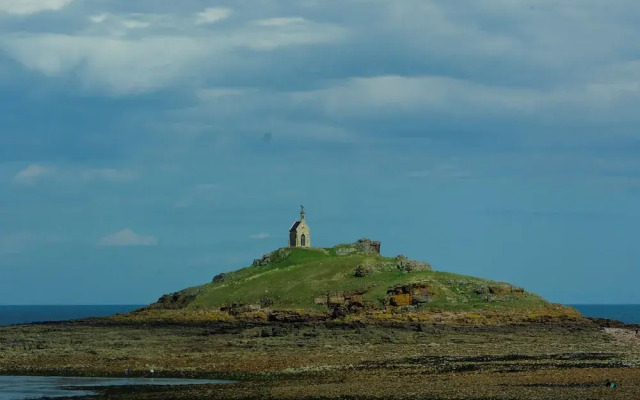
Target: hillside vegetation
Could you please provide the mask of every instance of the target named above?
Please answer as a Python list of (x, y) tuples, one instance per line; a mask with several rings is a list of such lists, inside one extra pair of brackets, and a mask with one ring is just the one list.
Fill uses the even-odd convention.
[(574, 317), (580, 315), (570, 309), (550, 304), (540, 297), (510, 284), (433, 270), (428, 263), (410, 260), (403, 256), (383, 257), (376, 252), (367, 238), (354, 243), (341, 245), (331, 248), (282, 248), (255, 260), (252, 266), (215, 277), (211, 283), (163, 296), (148, 309), (177, 309), (206, 312), (217, 312), (235, 317), (241, 316), (266, 317), (278, 312), (339, 318), (357, 315), (380, 316), (384, 314), (403, 315), (427, 315), (437, 313), (464, 313), (482, 318), (488, 314), (527, 314), (531, 320), (532, 310), (551, 310), (555, 313)]

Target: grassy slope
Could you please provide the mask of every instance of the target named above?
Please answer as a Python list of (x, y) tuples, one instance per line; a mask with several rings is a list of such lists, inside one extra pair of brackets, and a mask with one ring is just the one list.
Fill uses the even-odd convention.
[(476, 291), (478, 287), (497, 284), (496, 282), (443, 272), (427, 271), (420, 271), (408, 273), (391, 268), (375, 272), (368, 276), (359, 278), (354, 276), (354, 270), (359, 264), (370, 262), (386, 262), (395, 263), (395, 259), (359, 254), (344, 256), (337, 256), (334, 249), (291, 249), (291, 255), (281, 262), (264, 267), (248, 267), (230, 274), (230, 279), (222, 282), (208, 284), (197, 288), (202, 291), (188, 307), (193, 309), (204, 308), (216, 308), (233, 303), (248, 304), (259, 304), (262, 298), (267, 297), (273, 300), (272, 308), (289, 309), (326, 310), (325, 306), (314, 304), (314, 298), (331, 293), (357, 291), (365, 292), (363, 299), (380, 306), (389, 287), (412, 282), (427, 282), (437, 294), (432, 302), (423, 308), (458, 311), (481, 309), (512, 309), (533, 307), (548, 304), (539, 296), (526, 292), (522, 297), (514, 297), (507, 301), (486, 302)]

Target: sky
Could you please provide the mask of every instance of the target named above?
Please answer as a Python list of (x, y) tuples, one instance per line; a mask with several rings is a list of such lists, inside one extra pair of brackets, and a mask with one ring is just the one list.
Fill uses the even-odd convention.
[(382, 241), (382, 253), (428, 261), (438, 270), (511, 282), (558, 303), (639, 303), (640, 141), (640, 1), (403, 0), (235, 0), (231, 1), (85, 0), (0, 0), (0, 304), (146, 304), (166, 293), (208, 282), (218, 273), (245, 267), (262, 254), (287, 245), (288, 230), (304, 203), (314, 245), (327, 247), (365, 237)]

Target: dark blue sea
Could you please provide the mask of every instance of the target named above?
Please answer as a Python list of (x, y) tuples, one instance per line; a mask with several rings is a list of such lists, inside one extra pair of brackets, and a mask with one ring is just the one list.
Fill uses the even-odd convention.
[(32, 322), (53, 321), (57, 321), (86, 318), (91, 317), (104, 317), (114, 315), (120, 313), (126, 313), (142, 307), (142, 305), (16, 305), (0, 305), (0, 326)]
[(612, 319), (628, 323), (640, 324), (640, 304), (616, 305), (604, 305), (592, 304), (594, 305), (582, 304), (577, 305), (568, 305), (581, 312), (584, 316), (589, 317)]

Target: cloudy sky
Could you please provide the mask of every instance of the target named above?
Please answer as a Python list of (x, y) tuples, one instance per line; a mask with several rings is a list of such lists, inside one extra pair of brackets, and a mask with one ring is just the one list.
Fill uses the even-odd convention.
[(559, 303), (639, 303), (640, 141), (640, 3), (636, 1), (378, 0), (239, 0), (220, 2), (193, 0), (0, 0), (0, 304), (55, 304), (148, 303), (168, 292), (210, 281), (215, 274), (245, 266), (263, 253), (287, 244), (287, 230), (304, 202), (315, 246), (329, 246), (366, 236), (383, 241), (383, 253), (430, 261), (436, 269), (509, 281)]

